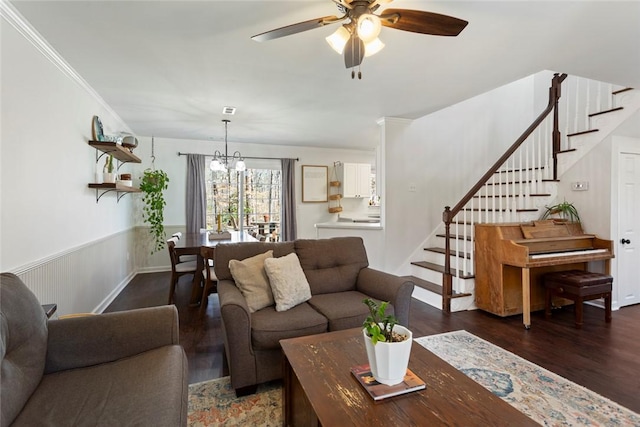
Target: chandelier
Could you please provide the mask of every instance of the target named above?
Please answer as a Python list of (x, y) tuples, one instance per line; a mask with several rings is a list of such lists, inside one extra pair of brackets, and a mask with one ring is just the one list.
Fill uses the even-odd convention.
[(232, 156), (228, 156), (227, 146), (228, 144), (227, 138), (228, 134), (227, 128), (230, 120), (226, 119), (221, 120), (225, 126), (225, 136), (224, 140), (225, 144), (224, 156), (220, 151), (216, 150), (213, 158), (210, 164), (210, 169), (213, 171), (218, 171), (225, 172), (231, 169), (241, 172), (246, 170), (246, 166), (244, 159), (239, 151), (235, 151)]

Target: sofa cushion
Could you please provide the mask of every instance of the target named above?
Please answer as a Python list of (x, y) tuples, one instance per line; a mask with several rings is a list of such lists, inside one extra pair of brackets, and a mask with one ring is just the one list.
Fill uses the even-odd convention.
[[(112, 426), (129, 425), (179, 426), (186, 417), (188, 401), (187, 382), (183, 380), (188, 374), (186, 357), (180, 345), (166, 346), (113, 362), (45, 375), (41, 383), (17, 418), (15, 426), (49, 425), (53, 426), (74, 425)], [(181, 382), (185, 387), (177, 387)]]
[(47, 318), (39, 302), (35, 296), (18, 277), (10, 273), (2, 273), (0, 279), (0, 394), (2, 401), (2, 407), (0, 425), (9, 425), (20, 411), (40, 382), (44, 371), (48, 337)]
[(310, 286), (312, 295), (355, 290), (357, 277), (361, 269), (368, 266), (368, 260), (362, 238), (356, 237), (338, 237), (340, 238), (322, 239), (317, 240), (301, 239), (295, 241), (295, 249)]
[(273, 257), (273, 250), (242, 260), (230, 260), (228, 265), (236, 285), (240, 290), (246, 300), (248, 306), (251, 313), (274, 304), (274, 299), (268, 277), (264, 267), (264, 263), (265, 259)]
[(302, 303), (285, 312), (277, 312), (273, 306), (262, 309), (251, 314), (251, 323), (252, 327), (251, 334), (253, 348), (262, 350), (271, 349), (280, 349), (279, 340), (327, 332), (327, 319), (312, 308), (306, 303)]
[(264, 264), (272, 290), (276, 306), (276, 311), (285, 311), (310, 299), (311, 295), (310, 288), (297, 256), (294, 252), (283, 257), (277, 258), (269, 258), (265, 259)]
[(229, 268), (229, 261), (233, 259), (242, 260), (265, 252), (269, 250), (273, 250), (273, 257), (280, 257), (288, 254), (294, 252), (294, 246), (293, 242), (241, 242), (237, 243), (222, 243), (216, 246), (215, 253), (215, 260), (214, 269), (216, 277), (220, 280), (229, 280), (233, 279), (232, 275)]
[[(309, 300), (308, 304), (328, 319), (329, 325), (329, 331), (333, 331), (359, 327), (361, 327), (366, 317), (369, 313), (368, 307), (362, 301), (369, 296), (357, 291), (349, 291), (345, 292), (315, 295)], [(394, 314), (392, 305), (388, 305), (387, 314)], [(378, 303), (380, 301), (373, 299)]]

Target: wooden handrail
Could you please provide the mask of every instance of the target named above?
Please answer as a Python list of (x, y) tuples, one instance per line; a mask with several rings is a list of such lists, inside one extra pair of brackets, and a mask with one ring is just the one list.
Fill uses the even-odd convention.
[(443, 215), (443, 221), (445, 225), (445, 260), (443, 282), (443, 311), (447, 313), (451, 312), (452, 278), (450, 262), (450, 226), (454, 218), (495, 173), (515, 152), (520, 146), (535, 130), (553, 110), (554, 114), (554, 119), (552, 136), (553, 140), (553, 179), (557, 179), (557, 152), (560, 151), (560, 136), (558, 114), (558, 104), (561, 94), (561, 84), (567, 78), (567, 74), (563, 74), (555, 73), (549, 89), (549, 100), (546, 108), (523, 133), (491, 167), (453, 208), (446, 206)]

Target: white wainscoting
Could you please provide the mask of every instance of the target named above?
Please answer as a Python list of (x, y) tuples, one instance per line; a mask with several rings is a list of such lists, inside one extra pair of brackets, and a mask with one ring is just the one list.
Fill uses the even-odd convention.
[(105, 309), (136, 274), (134, 255), (136, 236), (136, 229), (132, 228), (65, 251), (12, 270), (32, 291), (42, 304), (56, 303), (58, 307), (57, 315), (87, 312), (100, 313)]

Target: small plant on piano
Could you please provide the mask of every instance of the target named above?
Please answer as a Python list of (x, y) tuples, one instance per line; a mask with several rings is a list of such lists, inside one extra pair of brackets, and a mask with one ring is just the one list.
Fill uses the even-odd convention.
[(540, 219), (549, 219), (558, 218), (572, 222), (579, 223), (581, 222), (578, 212), (574, 205), (571, 203), (564, 201), (561, 203), (551, 206), (546, 207), (546, 211), (542, 215)]

